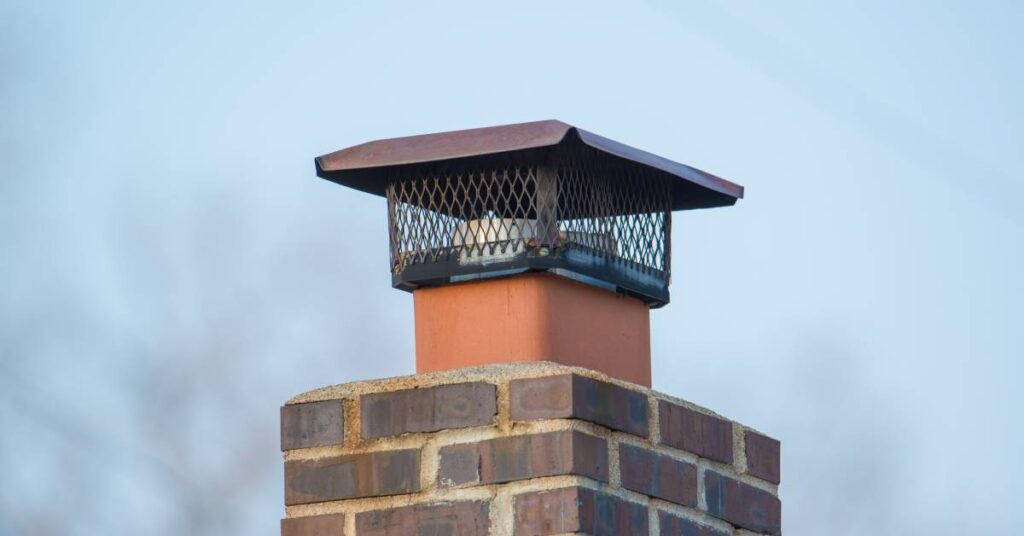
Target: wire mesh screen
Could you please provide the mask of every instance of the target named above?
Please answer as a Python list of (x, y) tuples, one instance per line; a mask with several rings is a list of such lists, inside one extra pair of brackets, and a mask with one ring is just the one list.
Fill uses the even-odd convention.
[(572, 256), (598, 259), (624, 270), (655, 277), (667, 285), (670, 271), (669, 242), (671, 219), (670, 180), (656, 172), (594, 153), (574, 152), (552, 159), (550, 164), (479, 163), (475, 165), (422, 167), (391, 178), (387, 189), (392, 273), (397, 275), (413, 265), (440, 263), (483, 267), (524, 258)]

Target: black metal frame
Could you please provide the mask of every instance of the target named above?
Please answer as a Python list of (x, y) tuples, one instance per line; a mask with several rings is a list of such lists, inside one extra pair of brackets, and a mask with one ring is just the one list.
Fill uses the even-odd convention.
[(581, 144), (556, 151), (533, 153), (526, 160), (512, 153), (489, 159), (452, 160), (391, 168), (387, 183), (392, 279), (395, 288), (408, 289), (535, 270), (551, 271), (634, 295), (656, 308), (669, 302), (672, 177), (660, 170), (638, 166)]

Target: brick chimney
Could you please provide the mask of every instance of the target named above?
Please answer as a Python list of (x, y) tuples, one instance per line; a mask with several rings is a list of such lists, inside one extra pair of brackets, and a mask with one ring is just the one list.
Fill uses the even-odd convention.
[(417, 375), (325, 387), (294, 397), (281, 410), (281, 445), (284, 452), (286, 517), (280, 526), (283, 536), (484, 535), (539, 535), (577, 533), (597, 535), (686, 535), (781, 534), (779, 442), (696, 405), (650, 390), (649, 310), (669, 303), (671, 212), (730, 205), (743, 195), (741, 186), (554, 120), (539, 122), (369, 142), (316, 159), (320, 177), (387, 198), (393, 286), (414, 294)]

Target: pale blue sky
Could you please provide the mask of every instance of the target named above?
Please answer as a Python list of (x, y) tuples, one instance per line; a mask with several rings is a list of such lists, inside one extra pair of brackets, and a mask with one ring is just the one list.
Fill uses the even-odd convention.
[(1021, 346), (1024, 257), (1024, 111), (1020, 4), (1011, 2), (633, 2), (400, 3), (0, 2), (0, 424), (0, 534), (276, 534), (283, 505), (276, 408), (293, 394), (327, 384), (408, 373), (413, 365), (411, 298), (389, 287), (384, 201), (314, 178), (312, 157), (369, 139), (554, 117), (745, 184), (748, 196), (732, 208), (678, 214), (674, 219), (672, 304), (653, 313), (654, 385), (782, 439), (784, 526), (787, 534), (1009, 534), (1015, 532), (1024, 449)]

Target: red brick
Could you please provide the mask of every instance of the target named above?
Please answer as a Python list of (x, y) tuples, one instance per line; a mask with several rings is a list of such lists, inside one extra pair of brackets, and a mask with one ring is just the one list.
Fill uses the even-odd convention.
[(361, 396), (361, 431), (364, 439), (394, 436), (406, 433), (429, 432), (451, 429), (490, 425), (497, 411), (495, 386), (484, 382), (465, 383), (370, 394)]
[(732, 531), (727, 532), (680, 517), (665, 511), (659, 511), (660, 536), (732, 536)]
[(732, 423), (723, 419), (701, 413), (688, 408), (660, 400), (659, 404), (661, 443), (676, 448), (688, 451), (705, 458), (728, 464), (733, 464), (733, 444)]
[(339, 444), (343, 443), (344, 435), (344, 425), (343, 406), (341, 400), (324, 401), (283, 406), (280, 411), (281, 429), (281, 451), (287, 450)]
[(344, 514), (331, 514), (315, 516), (281, 519), (281, 536), (344, 536)]
[(694, 465), (655, 452), (647, 449), (622, 443), (619, 447), (620, 470), (622, 486), (633, 491), (686, 506), (697, 506), (697, 471)]
[(530, 420), (572, 418), (590, 421), (608, 428), (644, 437), (648, 436), (648, 408), (646, 395), (614, 384), (574, 374), (512, 380), (510, 386), (511, 419), (516, 420)]
[(777, 497), (768, 492), (713, 471), (706, 471), (705, 476), (705, 496), (709, 514), (724, 520), (736, 526), (757, 532), (777, 535), (781, 534), (781, 503)]
[(293, 505), (362, 497), (393, 495), (418, 492), (420, 488), (420, 449), (399, 450), (338, 456), (311, 460), (294, 460), (285, 462), (285, 505)]
[(565, 431), (498, 438), (469, 444), (447, 446), (440, 449), (439, 482), (443, 485), (471, 483), (490, 484), (557, 475), (576, 475), (589, 477), (604, 482), (608, 482), (608, 457), (607, 442), (603, 439), (576, 431)]
[(570, 487), (554, 490), (520, 494), (514, 497), (514, 536), (543, 535), (580, 532), (593, 536), (649, 535), (647, 506), (626, 501), (605, 493), (579, 487)]
[(415, 534), (421, 536), (486, 536), (489, 532), (489, 503), (485, 501), (467, 501), (465, 502), (441, 503), (409, 506), (358, 513), (355, 521), (357, 536), (402, 536)]
[(780, 445), (779, 441), (755, 432), (749, 430), (745, 432), (745, 453), (747, 461), (747, 472), (751, 475), (776, 484), (780, 484)]

